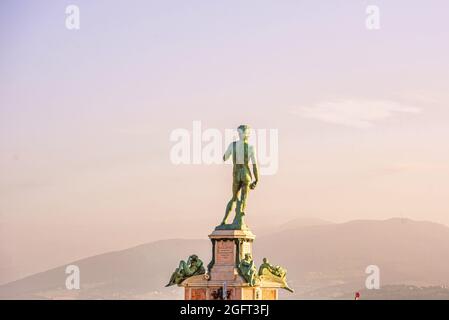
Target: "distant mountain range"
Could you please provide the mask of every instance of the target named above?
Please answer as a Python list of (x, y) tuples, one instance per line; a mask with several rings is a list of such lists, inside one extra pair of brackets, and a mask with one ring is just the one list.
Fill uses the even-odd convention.
[[(362, 297), (387, 298), (391, 299), (408, 297), (425, 299), (433, 294), (445, 297), (445, 286), (449, 285), (449, 227), (440, 224), (397, 218), (386, 220), (361, 220), (344, 223), (331, 223), (320, 220), (298, 220), (278, 228), (276, 232), (256, 238), (253, 253), (258, 265), (265, 256), (270, 262), (287, 268), (290, 286), (295, 289), (295, 293), (281, 292), (280, 299), (318, 299), (351, 298), (354, 291), (363, 291)], [(164, 288), (170, 275), (181, 259), (185, 259), (194, 252), (207, 264), (211, 255), (211, 247), (209, 239), (197, 240), (173, 239), (149, 243), (121, 251), (111, 252), (68, 263), (80, 267), (81, 290), (69, 290), (65, 288), (65, 265), (0, 286), (0, 299), (18, 298), (40, 299), (183, 299), (182, 289), (177, 287)], [(368, 265), (377, 265), (380, 269), (380, 289), (365, 291), (364, 287), (366, 276), (365, 270)], [(417, 288), (411, 296), (398, 289)]]

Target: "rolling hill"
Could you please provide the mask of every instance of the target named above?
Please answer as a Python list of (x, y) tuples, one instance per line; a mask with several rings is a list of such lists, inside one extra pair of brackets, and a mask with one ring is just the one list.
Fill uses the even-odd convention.
[[(282, 229), (277, 232), (256, 238), (254, 246), (254, 256), (258, 265), (265, 256), (274, 264), (285, 266), (288, 270), (289, 283), (296, 290), (294, 294), (282, 291), (281, 299), (325, 299), (347, 297), (349, 292), (357, 291), (364, 287), (366, 276), (365, 270), (368, 265), (377, 265), (380, 269), (381, 289), (376, 291), (376, 297), (382, 296), (382, 286), (401, 285), (424, 286), (443, 286), (449, 284), (449, 227), (431, 222), (395, 218), (387, 220), (361, 220), (344, 223), (303, 224)], [(164, 288), (171, 273), (181, 259), (185, 259), (194, 252), (207, 264), (210, 258), (210, 243), (208, 239), (199, 240), (169, 239), (150, 243), (120, 251), (111, 252), (68, 263), (76, 265), (80, 268), (81, 290), (66, 290), (65, 285), (65, 265), (0, 286), (0, 299), (19, 298), (42, 299), (182, 299), (182, 289), (175, 287)], [(394, 298), (394, 291), (388, 290), (388, 298)], [(433, 292), (424, 289), (423, 293)]]

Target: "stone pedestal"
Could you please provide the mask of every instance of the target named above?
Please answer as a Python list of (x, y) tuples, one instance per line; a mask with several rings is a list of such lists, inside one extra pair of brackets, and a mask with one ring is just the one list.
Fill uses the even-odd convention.
[(223, 299), (232, 300), (274, 300), (278, 299), (278, 289), (282, 287), (279, 283), (263, 280), (259, 282), (254, 286), (250, 286), (239, 273), (238, 265), (247, 253), (252, 254), (252, 246), (255, 236), (249, 229), (244, 230), (214, 230), (209, 236), (212, 243), (212, 259), (207, 268), (209, 273), (191, 277), (182, 282), (181, 286), (184, 287), (186, 300), (219, 300)]
[(240, 262), (246, 253), (252, 253), (252, 244), (255, 237), (253, 233), (249, 230), (216, 230), (208, 236), (212, 242), (212, 260), (208, 266), (208, 270), (211, 280), (222, 281), (235, 281), (239, 275), (237, 269)]

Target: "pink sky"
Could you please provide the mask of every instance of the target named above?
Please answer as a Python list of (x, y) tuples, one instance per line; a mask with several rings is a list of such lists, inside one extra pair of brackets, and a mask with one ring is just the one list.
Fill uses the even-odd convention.
[[(257, 129), (277, 129), (279, 133), (279, 169), (276, 175), (263, 177), (256, 191), (249, 195), (248, 221), (255, 232), (268, 226), (268, 219), (275, 217), (279, 224), (298, 217), (316, 217), (338, 222), (356, 219), (381, 219), (400, 216), (449, 224), (447, 200), (449, 196), (449, 81), (448, 1), (405, 1), (375, 1), (380, 8), (381, 30), (368, 31), (365, 27), (367, 1), (213, 1), (136, 1), (131, 5), (126, 1), (3, 1), (0, 5), (0, 253), (0, 283), (93, 254), (154, 240), (176, 237), (204, 238), (220, 220), (230, 193), (230, 166), (174, 165), (170, 162), (170, 131), (179, 128), (192, 129), (192, 121), (200, 120), (204, 127), (222, 130), (246, 123)], [(65, 7), (68, 3), (80, 6), (81, 30), (72, 32), (65, 28)]]

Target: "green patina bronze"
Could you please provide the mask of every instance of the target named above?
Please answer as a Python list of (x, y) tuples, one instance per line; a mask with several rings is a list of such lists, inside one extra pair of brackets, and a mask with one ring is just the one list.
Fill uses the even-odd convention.
[(253, 260), (251, 254), (247, 253), (246, 255), (245, 253), (245, 258), (240, 261), (238, 268), (241, 274), (246, 281), (250, 286), (255, 286), (259, 279), (257, 274), (257, 270)]
[[(254, 147), (248, 143), (250, 132), (250, 127), (246, 125), (242, 125), (238, 127), (239, 140), (230, 144), (223, 157), (224, 162), (232, 156), (233, 162), (233, 172), (232, 197), (227, 204), (224, 217), (220, 225), (215, 228), (218, 230), (236, 230), (247, 229), (244, 219), (248, 193), (250, 189), (255, 189), (259, 179), (258, 169), (256, 157), (256, 152)], [(235, 204), (236, 206), (234, 221), (230, 224), (227, 224), (227, 220), (231, 211), (233, 210)], [(251, 161), (253, 172), (251, 172), (249, 165)]]
[(192, 276), (196, 275), (205, 274), (205, 269), (202, 260), (199, 259), (197, 255), (191, 255), (186, 262), (182, 260), (180, 262), (178, 268), (176, 268), (171, 277), (166, 287), (176, 284), (180, 284), (186, 279)]
[(274, 266), (270, 264), (267, 258), (264, 258), (262, 264), (260, 265), (258, 274), (261, 279), (275, 282), (283, 284), (283, 288), (291, 292), (293, 292), (293, 288), (292, 290), (288, 285), (286, 280), (287, 270), (279, 266)]

